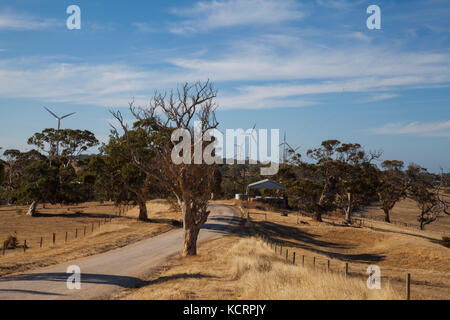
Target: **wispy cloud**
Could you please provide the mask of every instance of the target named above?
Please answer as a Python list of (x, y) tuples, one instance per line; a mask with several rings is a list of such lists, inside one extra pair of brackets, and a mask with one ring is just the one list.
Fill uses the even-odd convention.
[(195, 3), (192, 7), (172, 9), (172, 13), (186, 19), (179, 23), (174, 24), (170, 30), (173, 33), (181, 34), (186, 33), (203, 32), (217, 28), (241, 26), (246, 25), (262, 25), (266, 26), (292, 20), (297, 20), (303, 18), (305, 14), (301, 9), (298, 3), (292, 0), (215, 0), (211, 1), (203, 1)]
[(146, 33), (155, 32), (157, 31), (157, 29), (153, 27), (148, 23), (140, 22), (135, 22), (131, 25), (136, 28), (137, 28), (138, 31)]
[[(225, 109), (234, 108), (264, 108), (312, 106), (321, 102), (317, 95), (352, 92), (363, 92), (373, 95), (364, 102), (372, 102), (395, 98), (398, 94), (391, 91), (415, 88), (427, 88), (450, 83), (450, 58), (447, 54), (395, 52), (379, 47), (327, 49), (318, 47), (306, 48), (296, 44), (293, 38), (272, 36), (264, 36), (265, 46), (262, 50), (259, 42), (234, 45), (226, 54), (214, 57), (207, 52), (191, 57), (159, 58), (166, 63), (166, 67), (155, 70), (151, 70), (130, 64), (84, 64), (76, 60), (62, 59), (71, 63), (56, 62), (44, 57), (28, 60), (0, 60), (0, 97), (37, 98), (44, 100), (108, 106), (126, 106), (132, 96), (144, 103), (154, 89), (167, 89), (183, 82), (210, 78), (220, 86), (224, 83), (233, 84), (220, 92), (220, 106)], [(283, 46), (290, 46), (290, 50), (278, 50)]]
[(436, 137), (450, 137), (450, 120), (445, 121), (437, 122), (427, 122), (395, 123), (388, 123), (378, 128), (371, 129), (370, 131), (375, 134), (400, 135), (414, 135)]
[(59, 25), (63, 25), (63, 21), (61, 21), (54, 19), (40, 19), (31, 15), (27, 14), (21, 14), (8, 12), (0, 13), (0, 29), (17, 30), (38, 30), (45, 29)]
[(373, 95), (367, 99), (362, 100), (361, 102), (366, 103), (377, 102), (391, 99), (396, 98), (400, 96), (399, 94), (389, 93), (378, 93)]
[(331, 8), (336, 9), (347, 9), (352, 7), (362, 2), (363, 1), (345, 0), (317, 0), (317, 3), (322, 6)]
[(362, 41), (369, 42), (371, 41), (371, 38), (363, 33), (358, 31), (359, 32), (351, 32), (344, 35), (344, 36), (348, 38)]

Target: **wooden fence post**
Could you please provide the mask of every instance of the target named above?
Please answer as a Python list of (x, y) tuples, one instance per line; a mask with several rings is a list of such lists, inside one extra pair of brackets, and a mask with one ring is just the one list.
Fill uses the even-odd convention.
[(40, 248), (42, 248), (43, 242), (43, 237), (40, 237)]
[(409, 272), (406, 277), (406, 300), (410, 300), (411, 296), (410, 295), (410, 288), (411, 276)]
[(23, 251), (26, 252), (27, 245), (26, 244), (26, 239), (24, 240)]
[(68, 233), (66, 230), (65, 238), (65, 242), (67, 242), (68, 238)]
[(302, 266), (304, 267), (305, 256), (303, 254), (302, 257)]
[(288, 249), (286, 249), (286, 261), (288, 261)]
[(75, 234), (75, 238), (77, 238), (78, 233), (78, 229), (76, 228)]
[(52, 240), (54, 246), (56, 240), (56, 236), (54, 232), (53, 234), (53, 239)]
[(84, 226), (84, 237), (86, 234), (86, 226)]
[(330, 260), (328, 260), (327, 263), (327, 272), (330, 272)]
[(295, 262), (296, 252), (293, 252), (293, 263), (295, 266)]
[(315, 264), (316, 258), (314, 255), (313, 260), (313, 269), (315, 269)]

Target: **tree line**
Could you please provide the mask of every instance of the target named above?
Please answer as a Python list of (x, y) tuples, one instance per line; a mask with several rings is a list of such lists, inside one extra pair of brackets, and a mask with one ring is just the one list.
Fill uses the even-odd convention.
[[(180, 128), (188, 131), (194, 137), (194, 121), (199, 121), (202, 137), (208, 130), (217, 128), (218, 122), (215, 115), (217, 91), (211, 82), (188, 84), (168, 93), (155, 93), (147, 107), (139, 108), (130, 103), (128, 112), (133, 118), (132, 124), (128, 124), (120, 111), (110, 111), (119, 125), (111, 128), (109, 141), (101, 145), (97, 154), (83, 154), (100, 145), (94, 134), (87, 130), (61, 129), (46, 129), (30, 137), (27, 142), (33, 149), (27, 152), (11, 149), (3, 151), (3, 158), (0, 162), (0, 204), (17, 204), (30, 205), (27, 214), (34, 217), (38, 215), (36, 208), (39, 203), (70, 204), (92, 201), (113, 201), (117, 204), (132, 203), (139, 206), (139, 220), (148, 220), (146, 202), (152, 198), (166, 197), (180, 210), (183, 222), (184, 236), (183, 255), (195, 255), (198, 232), (209, 216), (208, 203), (210, 199), (233, 197), (235, 193), (244, 193), (248, 184), (265, 177), (258, 176), (260, 165), (239, 164), (235, 165), (219, 164), (174, 164), (171, 158), (171, 152), (176, 141), (172, 140), (172, 131)], [(366, 151), (359, 143), (342, 143), (337, 140), (326, 140), (318, 147), (307, 151), (305, 160), (291, 149), (288, 163), (282, 164), (278, 173), (271, 178), (285, 185), (290, 207), (311, 213), (315, 220), (322, 221), (322, 216), (331, 211), (340, 211), (347, 222), (351, 223), (352, 214), (362, 207), (378, 201), (383, 209), (386, 221), (390, 223), (390, 212), (401, 199), (408, 197), (416, 201), (421, 212), (418, 218), (422, 229), (448, 212), (448, 203), (443, 196), (445, 189), (449, 187), (449, 174), (432, 174), (414, 163), (405, 167), (403, 162), (396, 160), (382, 161), (380, 169), (376, 163), (381, 159), (381, 152)]]
[(384, 213), (385, 222), (391, 222), (390, 214), (395, 205), (402, 199), (409, 198), (415, 201), (420, 211), (418, 218), (420, 229), (435, 221), (441, 216), (450, 214), (448, 207), (449, 203), (445, 194), (450, 186), (450, 173), (430, 174), (425, 168), (413, 163), (405, 166), (404, 162), (397, 160), (383, 160), (379, 168), (376, 162), (380, 161), (382, 151), (366, 151), (359, 143), (343, 143), (337, 140), (325, 140), (319, 147), (308, 150), (306, 154), (309, 161), (304, 161), (301, 154), (289, 150), (290, 154), (289, 164), (282, 166), (277, 178), (286, 185), (291, 205), (310, 213), (316, 221), (322, 221), (322, 214), (332, 211), (340, 211), (346, 222), (351, 223), (352, 215), (355, 211), (378, 201)]

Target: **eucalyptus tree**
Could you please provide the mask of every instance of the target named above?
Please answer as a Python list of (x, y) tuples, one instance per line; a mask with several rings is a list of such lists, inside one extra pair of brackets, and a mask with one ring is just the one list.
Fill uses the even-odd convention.
[[(176, 90), (169, 93), (155, 93), (148, 106), (144, 108), (136, 108), (130, 102), (130, 110), (135, 120), (134, 129), (140, 128), (145, 131), (151, 142), (149, 146), (155, 153), (154, 161), (146, 162), (146, 155), (133, 145), (130, 136), (130, 129), (119, 110), (112, 115), (119, 121), (121, 130), (126, 138), (129, 157), (141, 171), (155, 179), (162, 187), (170, 191), (176, 199), (182, 215), (184, 232), (183, 256), (197, 255), (197, 240), (200, 229), (209, 217), (208, 202), (214, 189), (214, 172), (216, 167), (215, 163), (207, 163), (203, 161), (196, 164), (194, 158), (199, 148), (202, 155), (207, 149), (203, 139), (199, 141), (194, 137), (204, 137), (219, 125), (215, 117), (217, 91), (211, 83), (208, 81), (204, 83), (186, 84)], [(179, 150), (174, 147), (182, 141), (187, 147)], [(183, 159), (183, 161), (173, 161), (173, 152), (177, 159)], [(171, 136), (175, 129), (181, 135)], [(115, 131), (116, 138), (122, 136), (116, 129)], [(198, 121), (198, 125), (194, 126), (194, 121)]]
[(377, 194), (383, 211), (385, 216), (384, 218), (386, 222), (390, 223), (390, 213), (398, 201), (405, 198), (407, 194), (408, 185), (406, 175), (402, 170), (404, 165), (403, 161), (395, 160), (386, 160), (382, 162), (381, 167), (385, 170), (379, 171), (379, 183), (377, 187)]

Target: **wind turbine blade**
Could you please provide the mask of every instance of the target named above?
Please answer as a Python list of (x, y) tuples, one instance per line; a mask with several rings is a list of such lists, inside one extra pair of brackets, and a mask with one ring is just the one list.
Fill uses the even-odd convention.
[(72, 115), (76, 113), (77, 112), (73, 112), (73, 113), (68, 114), (60, 118), (63, 119)]
[(50, 110), (48, 108), (44, 107), (46, 110), (56, 118), (58, 119), (59, 117), (54, 113)]

